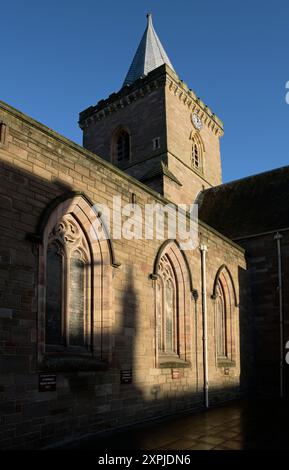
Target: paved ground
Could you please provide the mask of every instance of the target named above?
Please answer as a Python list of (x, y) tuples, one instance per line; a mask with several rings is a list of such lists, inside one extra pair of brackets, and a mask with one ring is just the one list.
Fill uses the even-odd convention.
[(280, 449), (289, 450), (289, 403), (276, 401), (241, 401), (187, 415), (170, 418), (140, 426), (135, 427), (125, 431), (99, 436), (93, 436), (62, 446), (65, 449), (94, 450), (127, 450), (131, 449), (144, 450), (154, 449), (159, 450), (233, 450), (249, 449), (266, 450)]

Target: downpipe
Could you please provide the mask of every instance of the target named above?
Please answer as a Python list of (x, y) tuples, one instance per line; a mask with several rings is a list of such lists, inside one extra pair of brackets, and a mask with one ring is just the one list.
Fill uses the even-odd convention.
[(278, 269), (278, 280), (279, 302), (279, 323), (280, 345), (280, 398), (282, 399), (284, 396), (284, 330), (283, 307), (283, 303), (282, 280), (282, 262), (281, 243), (282, 235), (277, 232), (274, 237), (277, 243), (277, 247)]
[(202, 301), (203, 323), (203, 346), (204, 368), (204, 389), (205, 407), (209, 409), (209, 384), (208, 363), (208, 349), (207, 326), (207, 297), (206, 292), (207, 288), (206, 283), (206, 258), (207, 246), (203, 244), (200, 245), (201, 257), (202, 283)]

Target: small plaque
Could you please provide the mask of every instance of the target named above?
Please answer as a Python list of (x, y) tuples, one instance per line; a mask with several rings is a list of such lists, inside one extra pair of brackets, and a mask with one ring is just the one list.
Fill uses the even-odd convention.
[(120, 383), (123, 384), (131, 384), (132, 382), (132, 370), (121, 370), (120, 375)]
[(180, 370), (178, 369), (172, 369), (172, 379), (179, 379), (180, 377)]
[(39, 392), (54, 391), (56, 391), (56, 375), (50, 374), (39, 374)]

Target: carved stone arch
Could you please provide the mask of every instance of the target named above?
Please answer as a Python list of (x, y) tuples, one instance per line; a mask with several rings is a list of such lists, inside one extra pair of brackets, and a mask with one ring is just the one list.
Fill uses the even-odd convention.
[[(27, 238), (37, 244), (43, 243), (44, 235), (44, 231), (47, 226), (51, 214), (57, 209), (58, 213), (65, 214), (66, 209), (71, 211), (77, 207), (77, 203), (80, 199), (75, 198), (81, 198), (82, 202), (78, 209), (73, 212), (74, 216), (81, 225), (83, 220), (87, 220), (91, 227), (91, 231), (95, 232), (97, 225), (98, 227), (100, 222), (104, 233), (104, 237), (108, 247), (110, 255), (110, 264), (115, 267), (119, 267), (120, 265), (116, 259), (114, 247), (112, 241), (109, 236), (109, 230), (101, 213), (94, 209), (94, 204), (90, 198), (83, 192), (76, 191), (62, 194), (51, 201), (42, 212), (39, 218), (36, 229), (34, 234), (28, 234)], [(78, 217), (76, 214), (86, 212), (85, 217)], [(97, 233), (95, 238), (98, 238)], [(106, 244), (104, 243), (104, 250)]]
[(160, 332), (159, 328), (161, 323), (160, 314), (163, 315), (164, 309), (164, 305), (158, 304), (158, 300), (161, 302), (158, 292), (158, 286), (163, 274), (163, 264), (170, 264), (173, 275), (172, 284), (175, 284), (176, 288), (175, 294), (176, 296), (176, 310), (178, 338), (177, 339), (178, 344), (177, 346), (178, 356), (177, 360), (185, 361), (185, 363), (190, 364), (191, 360), (192, 347), (191, 342), (191, 333), (192, 329), (191, 318), (192, 283), (192, 279), (187, 259), (176, 240), (168, 240), (163, 243), (159, 249), (154, 262), (154, 268), (151, 277), (155, 281), (155, 302), (156, 308), (155, 312), (156, 330), (155, 345), (156, 343), (156, 364), (164, 366), (169, 359), (169, 364), (172, 364), (172, 359), (170, 354), (166, 355), (166, 351), (160, 349), (159, 344)]
[(234, 281), (231, 273), (227, 266), (224, 264), (222, 265), (221, 265), (216, 274), (214, 281), (212, 297), (212, 299), (215, 299), (217, 294), (217, 288), (220, 277), (223, 274), (228, 277), (229, 283), (230, 284), (233, 295), (234, 305), (236, 307), (238, 307), (238, 303), (236, 291)]
[(150, 277), (153, 279), (157, 279), (159, 267), (159, 262), (164, 252), (171, 246), (175, 245), (177, 250), (178, 250), (179, 254), (182, 258), (187, 270), (189, 281), (189, 288), (191, 293), (193, 293), (194, 289), (193, 288), (193, 283), (192, 276), (188, 260), (184, 252), (184, 250), (181, 250), (178, 240), (170, 239), (164, 242), (160, 247), (157, 253), (156, 257), (154, 261), (153, 271)]
[(43, 213), (40, 219), (37, 232), (34, 236), (34, 241), (38, 241), (39, 247), (39, 269), (38, 292), (38, 355), (40, 365), (47, 354), (45, 347), (45, 319), (47, 250), (49, 243), (49, 238), (58, 225), (64, 225), (68, 221), (75, 225), (85, 238), (90, 253), (89, 260), (90, 264), (89, 269), (90, 275), (86, 302), (90, 305), (91, 325), (91, 355), (99, 360), (109, 358), (111, 353), (108, 337), (109, 323), (112, 311), (111, 298), (112, 280), (113, 252), (111, 241), (99, 236), (99, 227), (103, 228), (100, 215), (93, 210), (92, 203), (81, 193), (70, 193), (68, 198), (62, 197), (53, 201)]
[(193, 141), (194, 139), (199, 146), (203, 155), (205, 152), (205, 146), (204, 142), (199, 133), (197, 130), (198, 129), (193, 129), (190, 134), (190, 140)]

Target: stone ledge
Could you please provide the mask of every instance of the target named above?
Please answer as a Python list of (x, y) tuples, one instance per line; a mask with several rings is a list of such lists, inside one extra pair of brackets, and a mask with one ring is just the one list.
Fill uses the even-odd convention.
[(232, 368), (236, 367), (236, 362), (229, 359), (224, 359), (226, 358), (217, 360), (217, 367), (220, 368)]
[(169, 358), (163, 357), (159, 359), (159, 364), (158, 368), (187, 368), (191, 367), (191, 364), (188, 362), (179, 358), (175, 358), (167, 357)]

